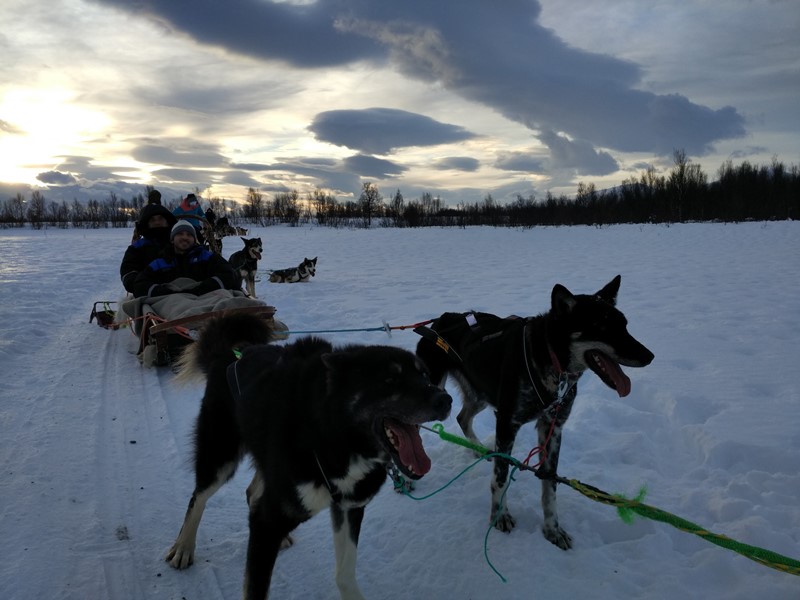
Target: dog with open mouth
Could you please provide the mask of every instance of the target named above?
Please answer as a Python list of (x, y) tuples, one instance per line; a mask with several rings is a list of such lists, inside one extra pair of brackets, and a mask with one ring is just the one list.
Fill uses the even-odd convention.
[[(557, 472), (563, 427), (569, 416), (577, 391), (577, 381), (588, 369), (622, 398), (631, 392), (631, 381), (619, 366), (643, 367), (651, 363), (655, 355), (628, 332), (626, 317), (615, 307), (621, 280), (619, 275), (595, 294), (575, 295), (559, 283), (552, 288), (550, 310), (538, 316), (523, 318), (514, 316), (503, 318), (487, 313), (444, 313), (427, 328), (421, 327), (415, 330), (423, 336), (417, 346), (417, 354), (428, 366), (433, 381), (444, 388), (448, 375), (452, 377), (462, 397), (462, 408), (456, 418), (464, 434), (475, 443), (480, 443), (472, 426), (475, 416), (490, 405), (496, 414), (495, 448), (498, 453), (511, 454), (518, 431), (525, 424), (535, 420), (542, 460), (538, 473), (542, 480), (543, 533), (547, 540), (565, 550), (571, 547), (571, 538), (559, 523), (556, 502), (556, 483), (552, 478)], [(505, 503), (509, 465), (505, 460), (495, 460), (491, 485), (490, 522), (501, 531), (510, 532), (516, 524)]]
[(279, 549), (291, 544), (290, 532), (325, 508), (331, 511), (336, 559), (336, 581), (342, 598), (362, 598), (355, 576), (357, 545), (365, 506), (375, 497), (387, 478), (387, 469), (391, 464), (413, 481), (428, 473), (432, 465), (420, 438), (419, 425), (448, 417), (451, 405), (450, 395), (431, 383), (425, 365), (412, 353), (395, 347), (356, 345), (334, 348), (328, 341), (308, 336), (283, 346), (268, 343), (274, 335), (267, 321), (241, 314), (212, 319), (180, 359), (179, 378), (205, 377), (207, 383), (195, 431), (195, 487), (179, 535), (165, 558), (174, 568), (183, 569), (193, 564), (197, 531), (207, 500), (234, 474), (243, 455), (250, 454), (256, 473), (247, 491), (250, 531), (244, 582), (244, 598), (266, 598)]

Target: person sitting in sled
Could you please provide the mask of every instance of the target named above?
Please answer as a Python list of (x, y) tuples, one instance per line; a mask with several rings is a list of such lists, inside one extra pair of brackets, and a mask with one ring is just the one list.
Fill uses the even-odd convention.
[(198, 243), (196, 228), (186, 220), (180, 220), (171, 228), (170, 239), (171, 244), (164, 249), (160, 256), (148, 264), (135, 280), (133, 293), (137, 297), (153, 297), (179, 293), (199, 296), (217, 290), (241, 290), (241, 281), (230, 264), (220, 255), (212, 253)]
[[(123, 304), (123, 312), (135, 319), (140, 318), (145, 310), (152, 312), (167, 321), (221, 310), (267, 306), (263, 301), (247, 297), (241, 289), (241, 278), (223, 257), (208, 250), (198, 244), (194, 227), (188, 221), (179, 220), (171, 230), (171, 244), (137, 276), (134, 288), (135, 298)], [(275, 318), (274, 323), (277, 339), (285, 339), (289, 327)]]
[[(134, 298), (123, 303), (122, 310), (136, 322), (146, 313), (151, 313), (166, 321), (229, 309), (266, 307), (263, 301), (247, 297), (241, 289), (241, 278), (221, 255), (213, 253), (198, 244), (195, 228), (187, 220), (180, 220), (173, 227), (170, 234), (171, 244), (137, 276), (134, 286)], [(277, 339), (285, 339), (288, 335), (288, 326), (274, 318), (275, 335)]]
[[(151, 204), (161, 205), (161, 194), (158, 190), (152, 189), (148, 192), (148, 200), (147, 205), (153, 205)], [(142, 233), (139, 229), (139, 224), (138, 222), (134, 224), (134, 229), (131, 244), (135, 243), (142, 235)], [(175, 223), (173, 222), (169, 224), (169, 228)]]
[(177, 218), (189, 221), (195, 228), (197, 235), (198, 242), (204, 244), (204, 238), (202, 233), (206, 216), (195, 194), (188, 194), (173, 211), (173, 215)]
[(141, 211), (139, 219), (136, 224), (136, 230), (140, 236), (132, 242), (125, 252), (120, 267), (120, 277), (124, 287), (127, 292), (133, 293), (137, 275), (146, 268), (149, 263), (156, 259), (170, 242), (170, 231), (177, 221), (176, 217), (165, 207), (159, 204), (153, 203), (145, 206)]

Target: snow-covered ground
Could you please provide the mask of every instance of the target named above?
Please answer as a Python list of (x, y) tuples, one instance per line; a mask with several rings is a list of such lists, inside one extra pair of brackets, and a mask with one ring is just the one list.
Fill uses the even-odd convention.
[[(550, 289), (558, 281), (576, 293), (592, 293), (621, 272), (620, 308), (628, 317), (630, 331), (656, 354), (646, 369), (627, 369), (634, 386), (630, 396), (621, 400), (589, 373), (584, 377), (573, 414), (565, 430), (560, 474), (630, 497), (646, 484), (646, 502), (742, 542), (800, 559), (800, 222), (773, 223), (510, 229), (343, 230), (276, 227), (251, 230), (266, 243), (262, 270), (296, 265), (304, 257), (319, 256), (317, 277), (307, 284), (277, 285), (262, 277), (256, 288), (293, 330), (347, 329), (416, 323), (450, 310), (480, 310), (503, 314), (537, 314), (548, 308)], [(162, 560), (178, 531), (193, 484), (190, 438), (202, 387), (176, 388), (170, 369), (142, 369), (134, 356), (135, 339), (128, 330), (110, 332), (87, 322), (92, 302), (121, 296), (117, 269), (131, 230), (0, 230), (0, 549), (0, 599), (198, 599), (239, 597), (248, 532), (244, 491), (250, 475), (248, 465), (210, 502), (200, 530), (195, 566), (179, 573)], [(490, 463), (481, 463), (431, 499), (415, 501), (393, 493), (389, 484), (367, 509), (359, 550), (358, 577), (365, 595), (377, 599), (657, 598), (794, 599), (800, 597), (800, 578), (766, 567), (666, 525), (641, 519), (628, 526), (611, 509), (562, 486), (558, 493), (561, 523), (575, 541), (567, 553), (546, 542), (540, 532), (539, 482), (529, 473), (518, 473), (507, 498), (519, 524), (510, 535), (492, 530), (488, 537), (488, 557), (507, 582), (492, 571), (483, 553), (488, 524)], [(331, 533), (327, 516), (321, 515), (297, 529), (295, 546), (279, 556), (273, 579), (272, 598), (336, 599)], [(429, 434), (424, 438), (434, 467), (416, 488), (421, 496), (442, 487), (473, 461), (472, 453)], [(413, 350), (418, 337), (410, 331), (324, 334), (335, 342), (389, 343)], [(530, 424), (519, 435), (514, 453), (522, 458), (536, 442)], [(478, 434), (490, 444), (494, 417), (486, 410), (476, 421)], [(225, 256), (242, 246), (238, 238), (225, 238)], [(445, 428), (454, 433), (458, 399)]]

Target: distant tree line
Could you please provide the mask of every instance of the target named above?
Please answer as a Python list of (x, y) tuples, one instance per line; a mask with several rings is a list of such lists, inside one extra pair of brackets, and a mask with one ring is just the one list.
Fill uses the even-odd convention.
[[(593, 183), (579, 183), (575, 198), (548, 193), (542, 198), (517, 196), (516, 201), (500, 205), (489, 195), (476, 204), (462, 203), (449, 207), (439, 198), (424, 192), (420, 198), (406, 201), (399, 189), (387, 200), (374, 183), (364, 183), (358, 199), (342, 201), (318, 188), (304, 197), (296, 190), (277, 193), (270, 199), (251, 187), (244, 202), (213, 198), (202, 201), (203, 208), (213, 207), (217, 216), (227, 216), (232, 224), (253, 224), (265, 226), (281, 223), (293, 225), (312, 223), (333, 227), (404, 227), (484, 225), (518, 227), (573, 225), (606, 225), (620, 223), (674, 223), (694, 221), (737, 222), (751, 220), (786, 220), (800, 218), (800, 169), (794, 165), (788, 168), (774, 157), (770, 165), (755, 165), (745, 161), (736, 166), (729, 159), (718, 170), (716, 180), (711, 183), (698, 164), (691, 162), (683, 150), (675, 150), (673, 168), (665, 175), (658, 175), (653, 167), (611, 189), (598, 191)], [(92, 200), (86, 203), (47, 202), (42, 192), (34, 191), (27, 200), (20, 194), (0, 202), (0, 227), (18, 227), (28, 224), (33, 227), (129, 227), (146, 201), (142, 193), (127, 201), (112, 193), (104, 201)], [(172, 210), (180, 201), (180, 197), (163, 203)]]

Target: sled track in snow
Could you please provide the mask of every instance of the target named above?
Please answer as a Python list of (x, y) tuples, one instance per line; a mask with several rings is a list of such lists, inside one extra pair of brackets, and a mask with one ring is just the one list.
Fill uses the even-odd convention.
[(102, 354), (100, 376), (101, 403), (97, 418), (97, 444), (95, 450), (95, 484), (99, 497), (98, 511), (103, 524), (104, 535), (110, 540), (111, 548), (102, 555), (108, 598), (139, 598), (186, 597), (224, 598), (217, 579), (209, 570), (195, 568), (186, 572), (173, 571), (162, 559), (178, 529), (193, 482), (190, 471), (186, 468), (188, 444), (186, 419), (181, 414), (183, 399), (171, 383), (174, 374), (167, 369), (149, 369), (141, 367), (136, 357), (132, 337), (127, 331), (110, 332)]

